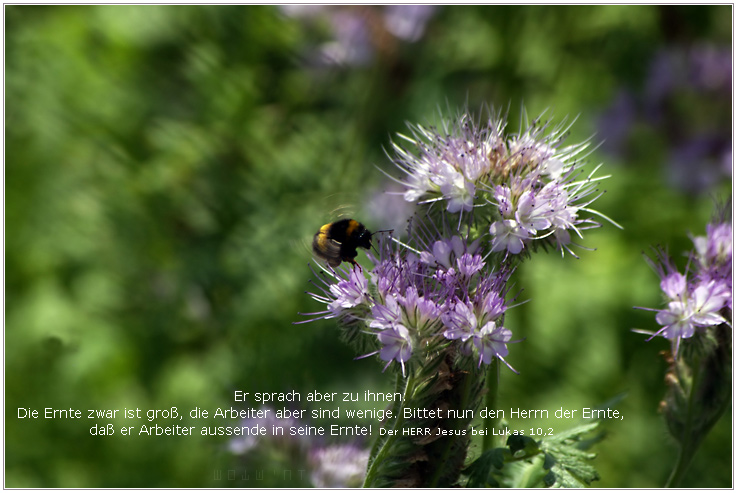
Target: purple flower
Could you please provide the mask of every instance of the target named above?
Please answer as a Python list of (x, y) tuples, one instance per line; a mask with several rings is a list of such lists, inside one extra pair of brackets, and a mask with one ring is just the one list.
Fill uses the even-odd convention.
[(399, 301), (402, 305), (406, 314), (408, 325), (417, 328), (418, 332), (424, 332), (438, 321), (440, 314), (440, 310), (434, 301), (423, 296), (419, 296), (416, 286), (409, 286), (406, 291), (405, 296), (399, 296)]
[[(456, 339), (461, 354), (470, 355), (480, 353), (479, 361), (488, 363), (495, 354), (501, 358), (508, 353), (501, 347), (509, 341), (506, 329), (499, 328), (506, 309), (503, 292), (508, 276), (506, 271), (485, 271), (486, 264), (480, 254), (473, 253), (480, 247), (477, 241), (468, 245), (466, 240), (456, 236), (447, 240), (422, 239), (422, 245), (432, 245), (433, 254), (424, 250), (421, 255), (425, 261), (419, 261), (416, 254), (408, 250), (409, 246), (383, 238), (377, 239), (379, 258), (369, 257), (376, 263), (367, 280), (361, 269), (352, 269), (342, 275), (333, 275), (335, 282), (322, 291), (326, 295), (313, 295), (314, 299), (327, 303), (329, 310), (316, 313), (325, 318), (337, 318), (347, 324), (361, 323), (369, 330), (364, 331), (376, 336), (380, 348), (360, 358), (377, 354), (386, 363), (384, 371), (394, 362), (399, 362), (404, 376), (407, 363), (416, 351), (434, 351)], [(372, 291), (368, 281), (378, 289)]]
[(425, 264), (442, 267), (445, 269), (449, 269), (453, 267), (458, 259), (465, 254), (469, 254), (473, 255), (477, 250), (480, 242), (477, 240), (469, 245), (460, 237), (456, 235), (447, 240), (437, 240), (432, 243), (432, 251), (422, 251), (420, 257), (421, 261)]
[(446, 173), (438, 175), (437, 182), (441, 192), (448, 203), (447, 208), (448, 212), (456, 213), (462, 210), (467, 212), (472, 210), (475, 193), (475, 187), (473, 183), (467, 179), (459, 172), (455, 170), (446, 170)]
[(685, 275), (677, 271), (670, 258), (661, 250), (656, 251), (658, 262), (647, 259), (661, 277), (660, 287), (668, 299), (667, 308), (657, 311), (656, 320), (663, 327), (648, 339), (660, 335), (673, 341), (675, 355), (677, 353), (682, 339), (692, 338), (697, 331), (705, 331), (710, 327), (730, 322), (732, 306), (731, 273), (731, 225), (725, 222), (707, 225), (707, 236), (694, 238), (695, 252), (691, 254), (692, 261)]
[(697, 237), (693, 239), (695, 248), (693, 257), (698, 268), (697, 277), (703, 282), (714, 280), (721, 284), (729, 294), (726, 305), (731, 312), (732, 308), (732, 225), (727, 222), (717, 222), (707, 225), (706, 229), (707, 233), (706, 237)]
[[(328, 309), (322, 311), (306, 313), (300, 315), (316, 316), (318, 317), (294, 323), (299, 324), (321, 319), (331, 319), (336, 318), (344, 322), (350, 322), (361, 318), (364, 313), (371, 305), (372, 301), (368, 292), (368, 283), (362, 271), (354, 268), (347, 271), (340, 269), (336, 271), (322, 271), (320, 276), (313, 269), (313, 273), (320, 281), (322, 285), (312, 282), (318, 292), (307, 292), (313, 299), (326, 305)], [(331, 283), (326, 277), (335, 281)]]
[(443, 314), (442, 319), (446, 329), (443, 333), (444, 337), (450, 340), (460, 340), (462, 354), (470, 354), (473, 346), (479, 352), (479, 367), (482, 363), (489, 364), (493, 357), (497, 357), (515, 371), (503, 358), (509, 353), (506, 345), (511, 339), (511, 331), (501, 326), (499, 319), (506, 309), (503, 299), (493, 288), (494, 283), (487, 280), (479, 287), (480, 297), (474, 302), (457, 302), (452, 309)]
[(413, 348), (411, 335), (407, 327), (399, 323), (391, 323), (387, 326), (385, 321), (393, 317), (391, 310), (388, 310), (382, 315), (388, 317), (380, 321), (376, 319), (372, 320), (369, 325), (374, 328), (380, 328), (374, 333), (382, 347), (378, 350), (358, 357), (355, 359), (362, 359), (374, 355), (378, 353), (381, 360), (386, 361), (383, 371), (387, 369), (393, 361), (399, 362), (401, 366), (403, 375), (405, 375), (405, 364), (411, 357)]
[(410, 125), (411, 136), (400, 135), (417, 153), (411, 152), (395, 142), (393, 146), (395, 152), (394, 163), (407, 175), (405, 179), (400, 181), (406, 188), (405, 199), (414, 202), (425, 203), (441, 199), (447, 201), (446, 208), (451, 213), (471, 210), (473, 206), (478, 184), (482, 183), (493, 170), (492, 153), (501, 143), (501, 129), (498, 121), (490, 121), (488, 127), (479, 127), (464, 113), (456, 121), (444, 123), (443, 131), (437, 131), (431, 128)]
[(393, 296), (390, 295), (385, 298), (385, 304), (377, 304), (372, 307), (372, 314), (373, 318), (370, 323), (369, 327), (381, 329), (391, 328), (393, 326), (401, 323), (402, 319), (401, 309), (397, 301)]
[[(465, 214), (476, 218), (483, 217), (491, 237), (491, 252), (505, 252), (516, 255), (535, 242), (543, 241), (571, 254), (571, 231), (581, 238), (583, 229), (601, 226), (589, 216), (596, 215), (607, 218), (588, 207), (600, 195), (595, 195), (597, 182), (606, 177), (589, 176), (579, 179), (580, 168), (585, 164), (578, 157), (588, 148), (588, 142), (562, 147), (569, 128), (564, 122), (555, 127), (539, 118), (532, 121), (519, 134), (505, 135), (506, 120), (498, 113), (488, 108), (489, 120), (476, 122), (464, 111), (455, 119), (443, 121), (441, 128), (410, 125), (410, 136), (400, 135), (401, 143), (393, 142), (393, 162), (405, 175), (396, 180), (405, 187), (404, 199), (435, 208), (438, 201), (447, 213), (458, 215), (456, 231)], [(449, 269), (454, 266), (440, 260), (443, 256), (433, 249), (432, 253), (439, 263)], [(423, 262), (429, 259), (426, 248), (423, 252)]]
[(719, 312), (726, 304), (731, 295), (724, 284), (713, 281), (706, 284), (700, 284), (688, 295), (683, 295), (679, 299), (669, 302), (667, 309), (659, 311), (656, 316), (656, 321), (664, 327), (655, 333), (675, 341), (677, 349), (681, 339), (689, 338), (694, 335), (696, 328), (717, 325), (728, 322)]
[(579, 200), (594, 192), (593, 184), (589, 181), (576, 182), (571, 179), (570, 174), (565, 177), (557, 181), (546, 182), (529, 178), (518, 182), (514, 188), (504, 185), (496, 186), (494, 190), (494, 199), (500, 219), (491, 224), (489, 231), (492, 237), (492, 251), (507, 251), (512, 254), (519, 254), (529, 242), (551, 237), (559, 249), (565, 249), (572, 253), (567, 246), (570, 242), (569, 230), (573, 230), (582, 237), (581, 230), (599, 225), (590, 219), (580, 219), (578, 213), (587, 204), (578, 204)]
[(526, 133), (512, 138), (508, 144), (510, 158), (514, 163), (511, 167), (520, 168), (525, 167), (546, 169), (546, 174), (555, 175), (559, 176), (565, 164), (556, 158), (548, 170), (548, 162), (554, 158), (555, 154), (555, 149), (545, 141), (538, 141), (533, 129), (529, 129)]
[(374, 268), (370, 274), (371, 279), (374, 285), (376, 285), (379, 295), (383, 297), (388, 297), (401, 291), (404, 280), (403, 275), (403, 263), (398, 262), (392, 258), (388, 258), (381, 261), (377, 261)]
[(732, 226), (728, 223), (720, 223), (718, 224), (708, 224), (706, 228), (707, 232), (706, 237), (697, 237), (693, 240), (699, 263), (704, 269), (708, 269), (714, 266), (730, 264), (732, 259)]
[(484, 324), (497, 319), (505, 312), (507, 308), (503, 297), (494, 289), (489, 289), (489, 291), (484, 294), (484, 288), (480, 287), (479, 288), (477, 293), (479, 318), (479, 323)]
[(479, 352), (479, 362), (478, 366), (480, 367), (482, 362), (489, 365), (494, 357), (498, 358), (510, 367), (503, 358), (508, 355), (508, 349), (506, 344), (510, 341), (512, 334), (509, 330), (501, 326), (492, 321), (485, 324), (479, 331), (474, 334), (473, 343)]
[(687, 292), (686, 277), (677, 271), (664, 275), (660, 284), (662, 290), (670, 299), (681, 299)]
[(545, 229), (549, 227), (551, 223), (547, 216), (554, 208), (552, 203), (549, 204), (543, 201), (544, 196), (541, 191), (537, 198), (531, 190), (526, 190), (519, 198), (515, 215), (521, 227), (528, 232), (531, 236), (535, 235), (537, 231)]
[(319, 295), (313, 294), (313, 298), (327, 305), (328, 311), (314, 313), (322, 318), (336, 318), (346, 327), (349, 340), (356, 341), (361, 348), (366, 346), (358, 339), (365, 333), (375, 337), (379, 348), (359, 358), (377, 355), (385, 362), (384, 371), (394, 362), (399, 363), (403, 376), (407, 371), (407, 364), (411, 359), (420, 365), (447, 347), (455, 344), (460, 354), (488, 363), (495, 355), (507, 355), (503, 348), (509, 340), (506, 329), (501, 328), (503, 316), (507, 308), (504, 301), (505, 289), (511, 270), (489, 268), (479, 239), (471, 241), (461, 235), (445, 236), (440, 231), (457, 231), (457, 226), (446, 222), (449, 212), (441, 211), (438, 222), (414, 219), (410, 225), (410, 245), (386, 235), (377, 237), (376, 251), (368, 254), (375, 267), (371, 270), (351, 269), (328, 273), (326, 286)]
[(404, 363), (409, 360), (412, 354), (412, 344), (408, 329), (402, 325), (396, 324), (377, 333), (377, 337), (379, 341), (383, 346), (379, 353), (381, 359), (388, 362), (384, 370), (395, 360), (400, 363), (403, 376), (405, 373), (405, 367)]
[(465, 252), (461, 257), (456, 260), (458, 272), (465, 277), (469, 278), (479, 272), (484, 267), (485, 263), (480, 255), (472, 255)]
[(334, 317), (341, 315), (344, 311), (358, 306), (367, 303), (368, 299), (368, 287), (367, 280), (360, 269), (349, 269), (348, 275), (348, 279), (342, 279), (337, 283), (330, 286), (330, 291), (334, 296), (334, 300), (327, 306)]
[(695, 324), (703, 326), (717, 325), (728, 321), (719, 313), (731, 297), (731, 293), (725, 284), (717, 281), (710, 281), (706, 283), (699, 284), (693, 291), (689, 300), (692, 311), (692, 319)]
[(660, 310), (656, 316), (656, 321), (664, 327), (656, 333), (670, 339), (676, 340), (693, 336), (695, 328), (691, 319), (692, 313), (691, 307), (687, 301), (673, 301), (668, 304), (667, 310)]
[(444, 337), (451, 340), (459, 339), (464, 342), (473, 336), (477, 325), (477, 321), (473, 307), (470, 303), (458, 302), (453, 309), (443, 314), (442, 319), (446, 329), (443, 333)]
[(493, 223), (490, 227), (489, 231), (493, 238), (491, 251), (494, 252), (506, 250), (512, 254), (519, 254), (524, 247), (525, 241), (529, 239), (529, 235), (528, 231), (522, 228), (518, 221), (511, 219), (505, 219)]
[(505, 185), (497, 185), (494, 191), (494, 195), (493, 199), (497, 205), (499, 213), (501, 217), (510, 219), (514, 217), (515, 211), (513, 207), (512, 196), (512, 191), (510, 187)]

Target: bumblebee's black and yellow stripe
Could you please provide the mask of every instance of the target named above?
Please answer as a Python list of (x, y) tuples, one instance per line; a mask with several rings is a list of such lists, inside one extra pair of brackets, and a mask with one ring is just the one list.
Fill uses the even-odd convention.
[(338, 266), (343, 260), (356, 265), (357, 247), (371, 249), (371, 232), (361, 223), (352, 219), (343, 219), (338, 221), (323, 225), (314, 236), (312, 246), (314, 255), (326, 261), (328, 265), (334, 268)]

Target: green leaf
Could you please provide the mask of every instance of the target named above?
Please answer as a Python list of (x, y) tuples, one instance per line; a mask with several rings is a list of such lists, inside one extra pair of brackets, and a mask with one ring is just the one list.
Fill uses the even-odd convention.
[(504, 465), (504, 453), (506, 449), (502, 448), (496, 448), (483, 453), (482, 455), (468, 466), (464, 472), (469, 478), (467, 482), (466, 487), (472, 488), (493, 486), (493, 488), (500, 485), (491, 475), (492, 471), (502, 469)]
[(544, 469), (548, 470), (555, 465), (556, 462), (554, 457), (549, 454), (546, 453), (545, 456), (544, 464), (543, 465)]
[(529, 460), (525, 460), (517, 464), (517, 473), (514, 477), (514, 481), (511, 486), (515, 488), (538, 488), (543, 486), (545, 477), (550, 473), (546, 472), (543, 466), (543, 459), (539, 454)]
[(543, 481), (546, 487), (550, 487), (554, 485), (556, 481), (556, 475), (552, 472), (554, 471), (549, 471), (543, 479)]
[[(511, 435), (507, 441), (510, 451), (514, 457), (528, 456), (536, 454), (539, 450), (537, 442), (533, 439), (524, 435)], [(524, 451), (524, 454), (520, 454), (519, 451)]]
[(550, 471), (544, 480), (547, 485), (553, 479), (550, 474), (554, 475), (552, 486), (578, 488), (588, 486), (594, 481), (600, 479), (598, 472), (590, 463), (597, 455), (583, 450), (596, 441), (589, 439), (584, 440), (582, 436), (592, 431), (598, 426), (598, 422), (593, 422), (575, 427), (560, 434), (543, 439), (540, 444), (540, 448), (545, 452), (545, 463), (543, 467), (550, 466)]

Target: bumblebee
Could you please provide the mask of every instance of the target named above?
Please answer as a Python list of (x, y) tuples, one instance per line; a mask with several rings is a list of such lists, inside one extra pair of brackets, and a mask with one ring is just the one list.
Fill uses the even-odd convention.
[(330, 267), (335, 268), (344, 260), (354, 265), (359, 265), (354, 261), (357, 254), (357, 246), (369, 250), (372, 246), (372, 233), (361, 223), (353, 219), (344, 219), (323, 225), (314, 236), (312, 246), (314, 255), (326, 261)]

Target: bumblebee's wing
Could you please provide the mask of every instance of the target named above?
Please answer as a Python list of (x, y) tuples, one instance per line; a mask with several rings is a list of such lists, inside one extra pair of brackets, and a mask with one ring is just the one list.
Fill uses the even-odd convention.
[(355, 193), (347, 192), (336, 192), (322, 198), (321, 203), (322, 210), (327, 211), (323, 218), (323, 223), (331, 222), (343, 219), (356, 217), (358, 210), (357, 204), (362, 198)]
[(341, 243), (329, 238), (325, 235), (316, 234), (313, 239), (312, 247), (313, 253), (315, 256), (327, 262), (328, 265), (334, 268), (338, 266), (342, 261), (341, 250)]

